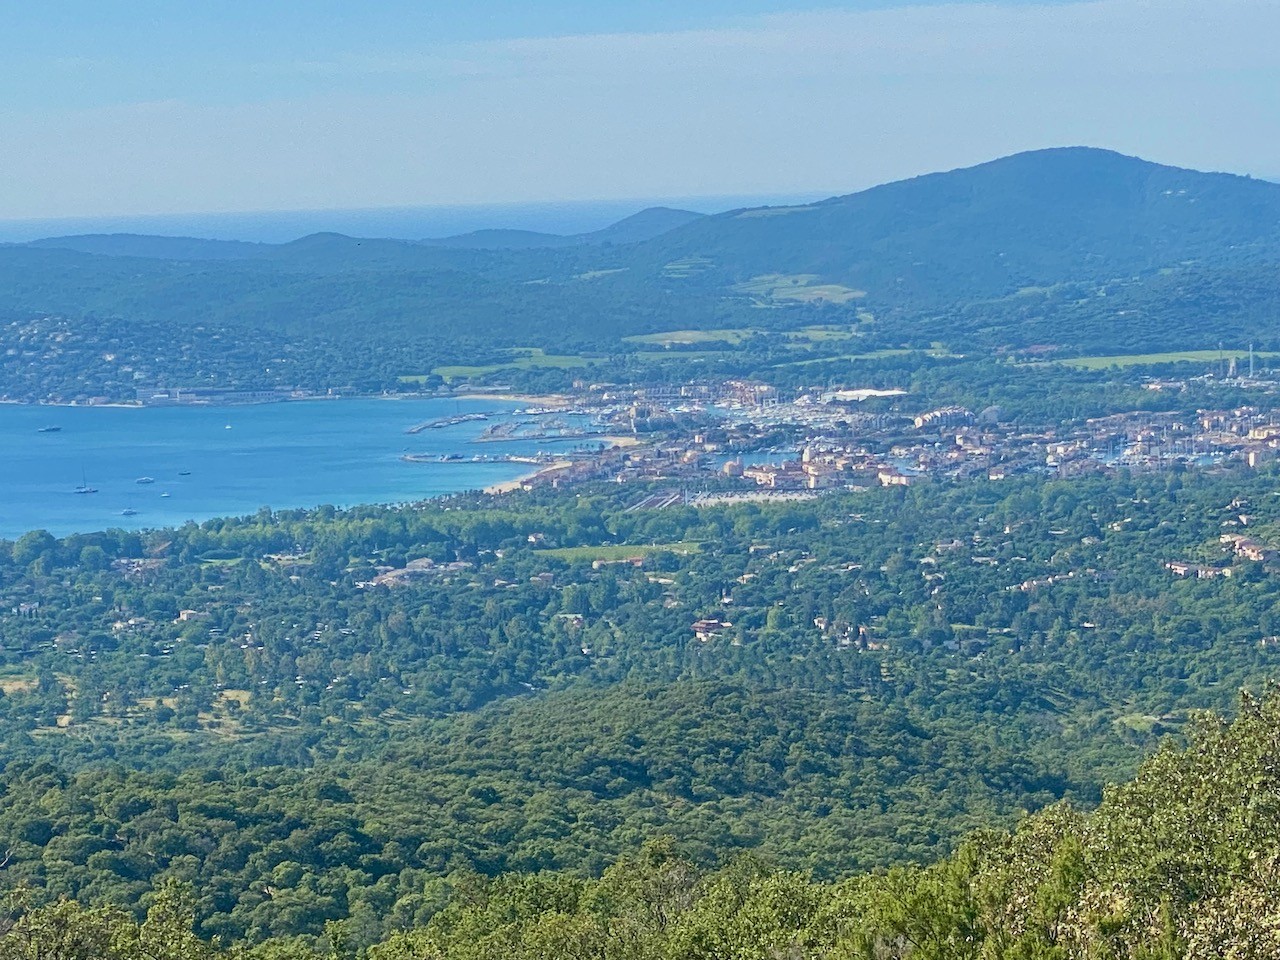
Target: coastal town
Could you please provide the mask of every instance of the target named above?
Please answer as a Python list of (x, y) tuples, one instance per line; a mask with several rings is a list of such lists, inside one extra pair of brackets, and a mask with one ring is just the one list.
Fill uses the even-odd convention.
[[(1280, 415), (1263, 405), (1179, 412), (1132, 411), (1101, 417), (1032, 425), (1009, 417), (998, 405), (976, 410), (957, 405), (931, 407), (901, 390), (811, 388), (784, 397), (772, 386), (741, 380), (683, 385), (582, 385), (570, 396), (536, 398), (537, 405), (516, 412), (514, 421), (487, 431), (479, 440), (540, 438), (549, 449), (517, 458), (535, 467), (527, 475), (490, 492), (597, 481), (670, 484), (671, 490), (638, 497), (637, 508), (726, 497), (812, 496), (826, 490), (873, 486), (907, 486), (926, 480), (999, 480), (1016, 475), (1069, 477), (1111, 473), (1168, 471), (1236, 464), (1255, 468), (1276, 458), (1280, 447)], [(1167, 390), (1177, 385), (1153, 380), (1148, 389)]]

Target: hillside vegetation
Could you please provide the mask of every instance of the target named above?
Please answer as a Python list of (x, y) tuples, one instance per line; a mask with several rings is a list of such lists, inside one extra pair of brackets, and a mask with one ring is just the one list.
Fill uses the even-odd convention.
[(976, 833), (943, 861), (823, 884), (747, 856), (710, 871), (681, 856), (669, 839), (652, 838), (638, 851), (616, 860), (597, 880), (546, 872), (484, 877), (461, 870), (424, 885), (418, 911), (401, 931), (366, 949), (356, 949), (360, 926), (351, 920), (329, 923), (317, 942), (286, 939), (225, 951), (190, 932), (195, 910), (189, 890), (174, 882), (143, 898), (149, 907), (144, 923), (118, 908), (87, 909), (72, 902), (24, 910), (21, 894), (13, 895), (0, 934), (0, 955), (15, 960), (204, 960), (227, 955), (247, 960), (295, 960), (330, 956), (390, 960), (768, 960), (776, 958), (963, 960), (985, 958), (1127, 958), (1147, 960), (1208, 960), (1274, 957), (1279, 943), (1276, 886), (1280, 879), (1280, 798), (1274, 776), (1280, 761), (1280, 698), (1273, 692), (1259, 700), (1244, 696), (1236, 722), (1201, 721), (1186, 751), (1165, 750), (1146, 763), (1133, 781), (1109, 791), (1099, 808), (1087, 816), (1068, 806), (1054, 807), (1022, 822), (1013, 833)]
[[(1048, 347), (1066, 356), (1246, 346), (1280, 347), (1273, 324), (1280, 259), (1280, 185), (1235, 176), (1180, 170), (1096, 149), (1070, 148), (1020, 154), (968, 169), (934, 174), (804, 206), (742, 210), (709, 216), (655, 208), (594, 234), (558, 238), (498, 230), (429, 243), (320, 234), (277, 245), (134, 236), (69, 237), (0, 247), (0, 317), (11, 317), (7, 340), (23, 339), (19, 354), (91, 384), (104, 378), (95, 365), (53, 350), (52, 316), (88, 354), (146, 358), (165, 373), (148, 372), (147, 386), (184, 369), (188, 355), (209, 332), (247, 344), (242, 356), (207, 362), (203, 381), (231, 385), (400, 389), (398, 378), (449, 365), (491, 366), (502, 350), (521, 347), (598, 356), (637, 354), (631, 338), (670, 331), (756, 329), (785, 333), (817, 324), (849, 329), (862, 352), (934, 344), (966, 354)], [(760, 372), (763, 358), (745, 345), (739, 352), (739, 372)], [(808, 354), (839, 356), (830, 344), (809, 343)], [(284, 337), (294, 355), (285, 357), (268, 345)], [(33, 321), (44, 324), (28, 341), (20, 331)], [(25, 386), (9, 395), (36, 400)], [(20, 372), (0, 370), (4, 385)]]
[[(1252, 535), (1274, 543), (1280, 523), (1275, 471), (1049, 482), (1028, 478), (839, 493), (810, 501), (628, 511), (634, 491), (604, 488), (492, 499), (459, 497), (433, 507), (290, 511), (139, 534), (118, 531), (56, 539), (37, 530), (0, 553), (0, 732), (7, 762), (0, 779), (0, 834), (8, 838), (2, 880), (27, 887), (33, 907), (60, 897), (133, 911), (166, 881), (191, 883), (197, 932), (231, 941), (322, 936), (328, 921), (349, 920), (352, 944), (367, 945), (431, 917), (435, 883), (448, 875), (559, 872), (586, 879), (661, 834), (705, 870), (750, 852), (822, 883), (948, 855), (974, 829), (1003, 827), (1064, 799), (1088, 809), (1165, 737), (1182, 737), (1196, 709), (1230, 710), (1240, 687), (1259, 689), (1276, 670), (1280, 578), (1267, 563), (1239, 559), (1231, 577), (1177, 579), (1164, 564), (1171, 559), (1223, 560), (1219, 534), (1248, 500)], [(437, 566), (398, 586), (367, 588), (378, 566), (399, 568), (419, 557)], [(699, 639), (690, 625), (709, 615), (732, 621), (718, 637)]]
[(765, 273), (815, 274), (825, 280), (868, 291), (871, 302), (887, 306), (932, 305), (1011, 294), (1026, 286), (1122, 278), (1196, 261), (1205, 264), (1275, 262), (1280, 252), (1280, 185), (1227, 175), (1201, 173), (1150, 163), (1103, 150), (1068, 148), (1024, 153), (966, 169), (928, 175), (801, 207), (735, 211), (700, 220), (652, 240), (635, 252), (637, 261), (656, 264), (697, 257), (713, 272), (739, 281)]

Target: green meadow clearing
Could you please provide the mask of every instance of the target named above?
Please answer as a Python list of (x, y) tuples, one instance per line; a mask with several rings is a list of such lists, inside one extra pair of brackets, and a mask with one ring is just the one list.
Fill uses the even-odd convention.
[(920, 350), (905, 348), (887, 348), (859, 353), (836, 355), (826, 355), (800, 360), (787, 361), (773, 365), (777, 367), (801, 366), (832, 362), (838, 362), (872, 360), (916, 354), (939, 359), (959, 356), (948, 351), (940, 344), (935, 343), (929, 350)]
[(738, 344), (762, 331), (756, 328), (735, 329), (683, 330), (668, 331), (650, 334), (634, 335), (623, 338), (624, 342), (647, 345), (664, 345), (669, 344), (688, 345), (708, 343), (721, 343)]
[(760, 327), (707, 329), (703, 330), (675, 330), (624, 337), (624, 342), (642, 345), (692, 345), (718, 343), (739, 345), (754, 336), (773, 332), (795, 342), (820, 343), (853, 339), (858, 335), (854, 328), (846, 326), (811, 326), (793, 330), (769, 331)]
[(815, 274), (764, 274), (735, 285), (734, 290), (772, 300), (788, 300), (807, 303), (821, 301), (837, 304), (844, 304), (865, 296), (866, 292), (837, 284), (816, 283), (821, 278)]
[(613, 561), (646, 556), (659, 552), (668, 552), (680, 554), (691, 554), (700, 551), (700, 543), (696, 541), (681, 541), (669, 543), (646, 545), (616, 545), (582, 546), (543, 549), (534, 551), (540, 555), (558, 558), (570, 563), (596, 560)]
[(717, 350), (713, 349), (692, 351), (688, 350), (672, 351), (668, 350), (652, 351), (641, 351), (630, 356), (643, 363), (662, 363), (674, 360), (678, 360), (686, 362), (723, 358), (731, 355), (731, 348), (726, 350)]
[[(1181, 363), (1211, 363), (1221, 360), (1247, 360), (1249, 354), (1247, 350), (1228, 350), (1222, 351), (1209, 349), (1145, 354), (1083, 357), (1062, 359), (1054, 362), (1087, 370), (1102, 370), (1114, 367), (1142, 366)], [(1277, 357), (1280, 353), (1254, 351), (1255, 360)]]
[[(525, 370), (537, 368), (549, 368), (562, 369), (586, 366), (592, 361), (586, 356), (549, 354), (540, 348), (518, 348), (510, 351), (512, 359), (502, 363), (479, 365), (446, 365), (433, 368), (431, 373), (448, 381), (485, 375), (506, 370)], [(426, 375), (406, 375), (399, 378), (404, 383), (421, 383), (428, 379)]]

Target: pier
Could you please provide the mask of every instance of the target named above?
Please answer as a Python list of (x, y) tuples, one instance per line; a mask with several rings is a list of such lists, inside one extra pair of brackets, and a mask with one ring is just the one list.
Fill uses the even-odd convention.
[(438, 429), (470, 422), (487, 421), (490, 415), (486, 413), (468, 413), (426, 421), (417, 424), (406, 429), (405, 434), (415, 435), (429, 429)]

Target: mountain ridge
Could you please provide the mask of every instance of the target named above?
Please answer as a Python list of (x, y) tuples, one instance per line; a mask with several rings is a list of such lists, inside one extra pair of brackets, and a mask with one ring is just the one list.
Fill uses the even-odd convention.
[[(1087, 146), (1024, 152), (962, 169), (922, 175), (807, 205), (743, 208), (709, 216), (655, 208), (590, 235), (597, 241), (537, 247), (537, 234), (521, 248), (494, 248), (509, 232), (456, 245), (318, 233), (276, 246), (139, 237), (85, 240), (88, 253), (56, 246), (67, 239), (0, 247), (0, 311), (108, 317), (179, 326), (211, 322), (267, 334), (355, 336), (377, 345), (465, 340), (473, 347), (607, 348), (632, 335), (670, 330), (862, 322), (861, 316), (877, 317), (877, 328), (858, 327), (867, 344), (892, 347), (909, 341), (1004, 350), (1044, 341), (1046, 326), (1057, 344), (1072, 350), (1163, 348), (1169, 340), (1203, 345), (1205, 322), (1196, 320), (1195, 304), (1213, 301), (1215, 316), (1233, 336), (1267, 339), (1280, 251), (1280, 185), (1237, 175), (1184, 170)], [(1125, 288), (1124, 314), (1101, 298), (1118, 283)], [(147, 257), (165, 249), (184, 256), (175, 260)], [(103, 255), (113, 242), (134, 256)], [(1084, 321), (1055, 325), (1052, 317), (1082, 317)]]
[(44, 249), (63, 249), (103, 256), (122, 256), (169, 260), (239, 260), (273, 256), (279, 251), (316, 238), (340, 238), (359, 242), (404, 244), (411, 246), (488, 250), (550, 248), (613, 243), (621, 244), (641, 242), (703, 217), (701, 213), (658, 206), (644, 209), (598, 230), (575, 234), (557, 234), (515, 229), (484, 229), (445, 237), (421, 239), (359, 237), (334, 231), (321, 231), (281, 243), (271, 243), (132, 233), (101, 233), (58, 236), (2, 246)]
[(1270, 257), (1280, 257), (1280, 185), (1240, 176), (1183, 170), (1096, 148), (1070, 147), (1025, 152), (957, 170), (922, 175), (799, 207), (746, 209), (710, 216), (641, 245), (651, 270), (679, 259), (700, 258), (711, 262), (728, 282), (768, 273), (810, 273), (874, 293), (891, 289), (925, 302), (936, 302), (935, 290), (965, 296), (999, 296), (1024, 285), (1125, 275), (1248, 248)]

